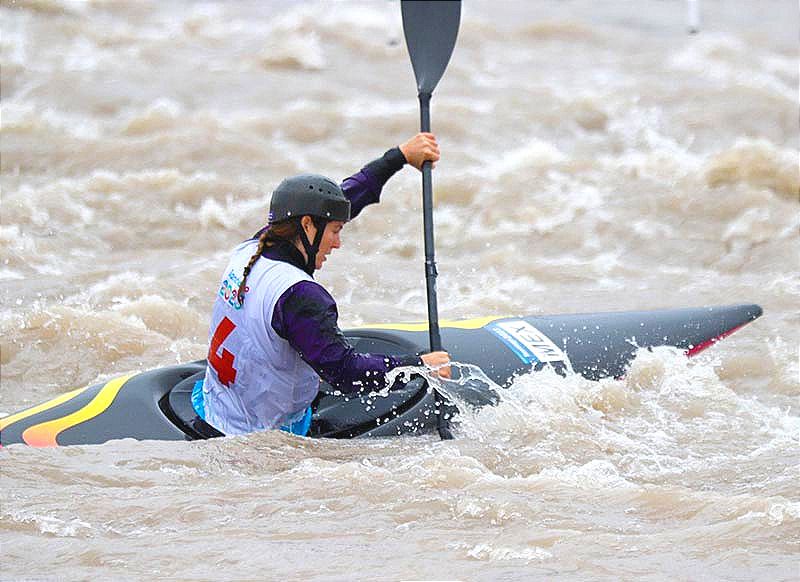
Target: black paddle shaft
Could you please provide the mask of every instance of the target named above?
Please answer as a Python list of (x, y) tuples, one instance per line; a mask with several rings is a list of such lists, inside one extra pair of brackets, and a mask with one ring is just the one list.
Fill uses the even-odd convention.
[[(423, 199), (423, 215), (426, 283), (429, 330), (429, 339), (431, 351), (442, 351), (442, 346), (438, 316), (438, 305), (436, 283), (438, 274), (435, 261), (435, 249), (433, 215), (432, 186), (432, 165), (431, 161), (425, 161), (422, 167)], [(437, 410), (437, 430), (441, 440), (450, 440), (454, 438), (448, 422), (444, 417), (445, 411), (445, 400), (439, 392), (434, 390), (434, 400)], [(419, 95), (422, 132), (430, 132), (430, 105), (431, 93), (421, 93)]]
[[(429, 335), (431, 351), (440, 351), (442, 347), (438, 317), (438, 306), (436, 282), (438, 274), (435, 261), (435, 246), (433, 216), (432, 187), (432, 165), (431, 161), (425, 161), (422, 168), (424, 241), (426, 286), (428, 302)], [(430, 93), (420, 93), (419, 98), (420, 103), (421, 127), (421, 132), (430, 132)]]

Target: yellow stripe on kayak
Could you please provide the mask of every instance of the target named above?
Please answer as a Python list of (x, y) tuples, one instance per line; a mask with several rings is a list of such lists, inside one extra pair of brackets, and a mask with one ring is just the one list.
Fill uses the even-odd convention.
[[(472, 330), (483, 328), (490, 323), (499, 320), (508, 318), (510, 316), (488, 316), (486, 317), (476, 318), (464, 320), (440, 320), (439, 324), (441, 328), (450, 328)], [(429, 329), (427, 320), (426, 322), (387, 324), (370, 324), (358, 326), (358, 329), (375, 329), (401, 331), (416, 332), (423, 332)]]
[(23, 440), (29, 445), (39, 447), (58, 446), (56, 437), (65, 430), (92, 419), (104, 412), (112, 403), (125, 383), (134, 374), (129, 374), (109, 381), (87, 405), (73, 413), (61, 418), (56, 419), (33, 426), (25, 430), (22, 435)]
[(0, 431), (4, 430), (9, 426), (19, 421), (39, 413), (50, 409), (70, 400), (85, 391), (89, 387), (84, 387), (63, 394), (46, 402), (7, 417), (0, 419)]

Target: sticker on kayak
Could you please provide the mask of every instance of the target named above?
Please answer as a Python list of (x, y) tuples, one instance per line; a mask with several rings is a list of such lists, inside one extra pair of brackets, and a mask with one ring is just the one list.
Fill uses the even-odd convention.
[(559, 348), (546, 336), (532, 325), (524, 320), (505, 320), (488, 325), (487, 329), (493, 333), (505, 343), (521, 360), (527, 364), (562, 362), (569, 366), (569, 361), (563, 351)]

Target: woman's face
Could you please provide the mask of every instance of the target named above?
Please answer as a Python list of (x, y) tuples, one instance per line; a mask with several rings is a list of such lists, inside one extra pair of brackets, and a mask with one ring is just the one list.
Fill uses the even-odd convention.
[(344, 225), (343, 221), (331, 221), (326, 225), (320, 245), (318, 253), (317, 251), (315, 268), (319, 270), (333, 249), (337, 249), (341, 247), (341, 242), (340, 233)]
[[(315, 260), (315, 269), (319, 270), (333, 249), (338, 249), (341, 245), (340, 233), (345, 223), (341, 221), (330, 221), (326, 225)], [(309, 241), (313, 241), (316, 235), (317, 230), (310, 217), (304, 216), (301, 223), (305, 231)], [(298, 246), (305, 256), (304, 250), (298, 242)]]

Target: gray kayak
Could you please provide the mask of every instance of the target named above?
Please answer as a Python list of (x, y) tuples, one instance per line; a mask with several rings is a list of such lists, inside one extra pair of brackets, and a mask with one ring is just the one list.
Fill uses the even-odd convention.
[[(735, 305), (682, 309), (515, 317), (491, 317), (469, 320), (440, 322), (442, 342), (454, 361), (478, 366), (491, 381), (501, 387), (508, 387), (516, 376), (549, 368), (562, 375), (579, 374), (590, 380), (624, 376), (638, 349), (669, 345), (693, 356), (761, 316), (762, 308), (754, 304)], [(47, 402), (0, 419), (0, 445), (20, 443), (36, 446), (95, 444), (122, 438), (166, 440), (196, 440), (222, 435), (198, 417), (191, 403), (192, 388), (205, 372), (205, 360), (115, 378), (107, 382), (69, 391)], [(352, 438), (366, 436), (391, 436), (436, 432), (437, 403), (423, 376), (413, 376), (395, 383), (386, 396), (357, 395), (348, 397), (336, 394), (325, 383), (312, 406), (313, 414), (308, 437)], [(344, 332), (357, 351), (392, 354), (410, 354), (428, 351), (427, 324), (381, 324)], [(496, 389), (486, 382), (474, 381), (455, 386), (455, 398), (476, 407), (497, 403)], [(458, 408), (447, 403), (446, 416), (455, 416)]]

